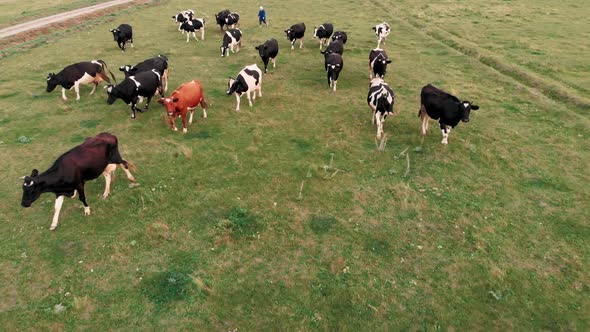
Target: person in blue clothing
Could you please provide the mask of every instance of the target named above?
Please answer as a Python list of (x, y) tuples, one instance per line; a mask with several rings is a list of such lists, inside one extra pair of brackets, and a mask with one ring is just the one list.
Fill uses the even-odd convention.
[(259, 9), (258, 15), (259, 21), (259, 26), (263, 25), (261, 24), (264, 23), (267, 27), (268, 25), (268, 23), (266, 21), (266, 12), (263, 7), (264, 6), (260, 6)]

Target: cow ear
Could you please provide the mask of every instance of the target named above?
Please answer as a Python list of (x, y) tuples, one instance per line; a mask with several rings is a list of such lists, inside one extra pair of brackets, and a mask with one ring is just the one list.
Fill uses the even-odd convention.
[(388, 63), (392, 63), (392, 60), (391, 59), (387, 59), (386, 62), (386, 63), (390, 64)]
[(176, 97), (171, 100), (175, 103), (179, 101), (179, 98)]
[(479, 108), (479, 106), (477, 105), (471, 105), (471, 109), (474, 110), (478, 110)]
[(163, 106), (164, 102), (164, 98), (161, 98), (157, 100), (157, 103), (162, 104)]
[(376, 27), (371, 27), (373, 28), (371, 29), (376, 31)]
[(260, 49), (260, 46), (255, 46), (255, 49), (258, 50)]
[(34, 177), (38, 176), (39, 172), (37, 169), (33, 169), (31, 173), (30, 177)]

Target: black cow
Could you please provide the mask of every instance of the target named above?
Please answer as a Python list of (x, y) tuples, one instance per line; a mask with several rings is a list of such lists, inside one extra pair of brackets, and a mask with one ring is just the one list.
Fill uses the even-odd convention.
[(226, 25), (226, 17), (231, 13), (228, 9), (221, 11), (215, 15), (216, 19), (216, 23), (220, 26), (220, 31), (224, 32), (223, 31), (223, 26)]
[(23, 177), (23, 195), (21, 205), (26, 208), (31, 206), (43, 193), (52, 193), (56, 194), (55, 210), (50, 230), (54, 230), (58, 225), (59, 215), (65, 195), (72, 198), (78, 193), (80, 201), (84, 204), (84, 215), (90, 215), (90, 209), (86, 200), (84, 188), (85, 182), (95, 179), (103, 174), (105, 178), (106, 186), (102, 198), (107, 198), (110, 193), (110, 185), (112, 174), (118, 164), (125, 172), (130, 181), (136, 181), (128, 169), (128, 163), (122, 159), (118, 150), (118, 142), (117, 137), (108, 133), (101, 133), (94, 137), (86, 139), (84, 143), (73, 148), (59, 157), (49, 169), (39, 175), (38, 169), (33, 169), (30, 175)]
[(186, 22), (188, 20), (192, 19), (194, 15), (195, 14), (193, 10), (189, 9), (188, 10), (182, 11), (177, 14), (171, 18), (175, 19), (175, 22), (179, 24), (179, 26), (178, 30), (182, 33), (185, 31), (181, 30), (182, 23)]
[(346, 44), (347, 40), (347, 36), (346, 32), (340, 31), (336, 31), (331, 37), (333, 41), (337, 40), (337, 39), (342, 41), (343, 44)]
[(327, 46), (329, 38), (330, 38), (333, 32), (333, 25), (330, 23), (324, 23), (318, 27), (314, 27), (314, 33), (313, 38), (315, 39), (319, 39), (320, 43), (320, 51), (325, 44)]
[(241, 30), (236, 28), (237, 29), (228, 29), (225, 33), (222, 41), (222, 45), (220, 46), (221, 56), (223, 57), (227, 54), (228, 57), (230, 49), (232, 53), (239, 52), (241, 45), (242, 35)]
[(371, 122), (373, 125), (377, 122), (377, 131), (376, 138), (381, 139), (383, 132), (383, 125), (385, 120), (388, 115), (393, 115), (394, 111), (393, 106), (394, 106), (395, 96), (393, 91), (387, 83), (381, 78), (373, 78), (370, 83), (367, 102), (372, 111), (372, 118)]
[(168, 92), (167, 91), (168, 75), (168, 57), (161, 55), (156, 56), (158, 57), (151, 58), (144, 61), (133, 66), (128, 65), (122, 66), (118, 69), (124, 73), (126, 77), (133, 76), (140, 72), (155, 70), (161, 75), (160, 85), (163, 89), (164, 93)]
[(205, 28), (205, 20), (204, 18), (200, 18), (198, 19), (192, 19), (188, 20), (181, 24), (181, 30), (187, 33), (187, 39), (186, 41), (188, 44), (191, 32), (193, 36), (196, 41), (198, 41), (198, 40), (195, 34), (196, 30), (201, 32), (201, 39), (204, 40)]
[(47, 77), (47, 85), (46, 92), (52, 92), (58, 85), (62, 86), (62, 97), (64, 101), (68, 99), (67, 98), (65, 93), (66, 89), (74, 89), (77, 97), (76, 100), (80, 100), (79, 87), (82, 84), (94, 84), (93, 88), (90, 94), (92, 95), (95, 91), (99, 83), (103, 81), (110, 83), (110, 81), (106, 74), (107, 70), (111, 75), (115, 83), (116, 81), (114, 75), (108, 69), (106, 63), (101, 60), (94, 60), (90, 62), (82, 62), (70, 65), (61, 70), (58, 74), (53, 73), (49, 73)]
[(273, 68), (276, 68), (276, 57), (279, 51), (279, 45), (277, 39), (271, 38), (262, 44), (255, 47), (256, 50), (258, 50), (259, 54), (263, 61), (264, 65), (264, 73), (267, 73), (267, 68), (269, 60), (272, 60)]
[(238, 13), (231, 13), (227, 15), (225, 19), (225, 24), (229, 30), (231, 28), (236, 28), (236, 24), (237, 25), (239, 26), (239, 21), (240, 17)]
[(322, 54), (329, 53), (336, 53), (342, 55), (343, 55), (343, 51), (344, 49), (343, 44), (341, 40), (337, 39), (337, 40), (332, 41), (328, 46), (325, 51), (321, 51)]
[(288, 29), (283, 31), (286, 33), (287, 37), (291, 44), (291, 50), (295, 49), (294, 48), (294, 44), (298, 38), (300, 40), (300, 44), (299, 48), (303, 48), (303, 41), (305, 33), (306, 28), (305, 23), (301, 23), (293, 25)]
[(456, 97), (445, 92), (429, 84), (422, 88), (421, 93), (421, 107), (418, 114), (422, 121), (422, 126), (421, 130), (423, 137), (428, 130), (428, 120), (431, 118), (439, 122), (443, 138), (441, 144), (448, 144), (448, 137), (450, 132), (460, 121), (469, 122), (470, 110), (479, 110), (479, 106), (473, 104), (467, 100), (461, 101)]
[(370, 78), (373, 79), (373, 73), (377, 77), (384, 78), (387, 68), (387, 64), (392, 62), (388, 57), (385, 51), (381, 49), (377, 48), (370, 51), (369, 57), (369, 66)]
[(121, 24), (118, 28), (110, 30), (112, 32), (114, 39), (117, 43), (117, 44), (124, 53), (125, 51), (125, 45), (128, 41), (130, 43), (132, 48), (133, 48), (133, 37), (132, 28), (130, 25), (126, 24)]
[(343, 68), (343, 59), (341, 55), (337, 53), (325, 53), (325, 69), (327, 73), (327, 77), (328, 81), (330, 87), (333, 87), (333, 91), (336, 91), (337, 82), (340, 72)]
[(152, 71), (140, 72), (133, 76), (126, 77), (125, 80), (116, 86), (110, 85), (107, 86), (108, 98), (107, 102), (110, 106), (119, 98), (123, 100), (126, 104), (131, 105), (132, 117), (134, 120), (136, 116), (136, 111), (142, 112), (144, 111), (136, 107), (137, 104), (142, 101), (143, 97), (147, 97), (147, 101), (145, 106), (145, 110), (148, 110), (149, 104), (153, 96), (158, 92), (164, 98), (163, 90), (160, 84), (161, 76), (156, 70), (150, 70)]

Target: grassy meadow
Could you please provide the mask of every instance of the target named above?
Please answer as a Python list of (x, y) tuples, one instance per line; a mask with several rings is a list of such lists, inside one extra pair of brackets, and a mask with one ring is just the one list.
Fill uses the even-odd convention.
[[(541, 77), (543, 84), (557, 84), (565, 95), (582, 102), (588, 77), (580, 74), (586, 64), (579, 50), (560, 47), (563, 37), (535, 46), (545, 60), (505, 45), (533, 42), (557, 32), (542, 30), (543, 20), (529, 26), (530, 35), (506, 27), (504, 20), (526, 22), (537, 1), (459, 1), (462, 11), (501, 6), (512, 13), (509, 19), (494, 12), (469, 19), (463, 27), (451, 24), (462, 17), (449, 15), (454, 2), (434, 7), (423, 1), (397, 1), (385, 6), (366, 0), (319, 4), (312, 0), (265, 1), (270, 27), (258, 28), (257, 1), (202, 0), (197, 5), (179, 1), (165, 1), (123, 10), (82, 26), (31, 41), (28, 46), (6, 49), (0, 61), (0, 153), (4, 165), (0, 179), (0, 324), (3, 330), (102, 330), (281, 331), (490, 330), (590, 330), (589, 166), (590, 121), (585, 105), (548, 94), (527, 76), (511, 76), (445, 39), (448, 33), (483, 52), (493, 49), (495, 61)], [(188, 133), (173, 132), (163, 120), (163, 108), (154, 102), (149, 111), (131, 120), (129, 107), (120, 100), (109, 106), (102, 85), (94, 96), (83, 86), (79, 102), (71, 91), (67, 102), (61, 101), (60, 90), (45, 93), (45, 76), (72, 63), (102, 58), (121, 81), (120, 65), (136, 63), (162, 53), (171, 60), (169, 93), (184, 81), (201, 80), (210, 109), (206, 120), (198, 108)], [(103, 201), (104, 179), (85, 184), (92, 215), (84, 216), (79, 199), (64, 201), (58, 230), (49, 232), (55, 196), (45, 194), (27, 210), (20, 206), (22, 180), (34, 167), (44, 172), (60, 154), (103, 130), (117, 135), (122, 156), (137, 166), (138, 187), (131, 187), (119, 170), (109, 198)], [(384, 129), (388, 140), (383, 152), (376, 149), (366, 98), (368, 86), (368, 53), (377, 44), (371, 26), (387, 20), (393, 29), (384, 47), (393, 61), (386, 78), (396, 93), (396, 116), (387, 118)], [(440, 144), (441, 134), (435, 121), (423, 141), (420, 134), (419, 91), (428, 82), (481, 106), (468, 123), (461, 123), (451, 132), (448, 147)], [(244, 96), (241, 112), (235, 113), (235, 96), (226, 96), (227, 80), (247, 64), (262, 63), (253, 47), (273, 36), (280, 44), (277, 66), (262, 78), (263, 94), (250, 109)], [(343, 68), (335, 94), (328, 88), (317, 41), (312, 40), (313, 27), (327, 21), (348, 34)], [(226, 8), (239, 12), (244, 40), (241, 52), (220, 58), (221, 35), (214, 25), (214, 13)], [(170, 16), (189, 7), (208, 20), (205, 41), (186, 43)], [(122, 22), (133, 25), (135, 48), (120, 52), (108, 31)], [(305, 48), (291, 51), (283, 30), (302, 21), (308, 26)], [(550, 9), (562, 15), (563, 33), (576, 30), (581, 10), (571, 10), (565, 0)], [(554, 22), (555, 16), (537, 16)]]
[(97, 0), (29, 0), (25, 1), (13, 0), (2, 0), (0, 3), (0, 28), (7, 27), (16, 23), (22, 23), (28, 20), (34, 19), (57, 14), (63, 12), (97, 4), (105, 1)]

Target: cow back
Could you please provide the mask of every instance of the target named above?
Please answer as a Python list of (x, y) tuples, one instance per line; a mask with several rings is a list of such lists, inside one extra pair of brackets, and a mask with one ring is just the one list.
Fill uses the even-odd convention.
[(178, 100), (175, 104), (177, 109), (183, 112), (186, 111), (187, 107), (193, 108), (197, 106), (201, 101), (203, 97), (203, 89), (201, 84), (199, 80), (194, 80), (189, 82), (184, 83), (174, 91), (170, 97), (171, 99), (178, 98)]

